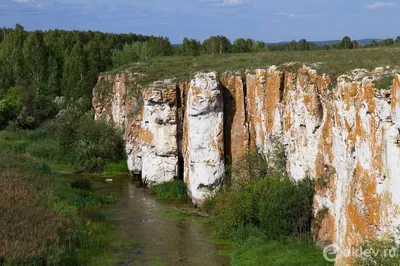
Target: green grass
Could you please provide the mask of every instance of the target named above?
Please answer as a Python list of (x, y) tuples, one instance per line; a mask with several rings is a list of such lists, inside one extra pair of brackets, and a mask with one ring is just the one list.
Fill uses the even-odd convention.
[[(117, 254), (118, 250), (113, 250), (111, 238), (117, 239), (114, 229), (104, 221), (96, 221), (82, 217), (80, 213), (96, 209), (98, 207), (116, 202), (116, 195), (98, 195), (91, 192), (87, 185), (85, 190), (79, 189), (83, 186), (74, 186), (71, 181), (65, 179), (54, 173), (46, 163), (34, 159), (26, 155), (0, 152), (0, 187), (4, 188), (0, 202), (0, 209), (8, 215), (0, 215), (0, 226), (4, 229), (0, 233), (0, 246), (5, 247), (5, 253), (1, 254), (0, 260), (12, 265), (19, 264), (39, 265), (46, 264), (85, 265), (98, 265), (89, 263), (93, 259), (113, 253)], [(98, 228), (92, 228), (97, 224)]]
[[(0, 227), (6, 230), (0, 231), (0, 246), (4, 247), (6, 252), (0, 254), (0, 264), (13, 265), (41, 265), (45, 264), (54, 265), (114, 265), (121, 261), (126, 250), (130, 250), (136, 245), (129, 239), (122, 239), (113, 226), (100, 215), (86, 215), (86, 213), (99, 213), (98, 207), (114, 203), (118, 200), (115, 194), (105, 195), (98, 195), (92, 192), (89, 179), (73, 182), (61, 177), (60, 174), (73, 174), (74, 167), (59, 161), (59, 148), (47, 128), (42, 127), (35, 130), (14, 132), (8, 131), (0, 131), (0, 187), (5, 188), (0, 199)], [(109, 163), (106, 168), (107, 175), (116, 175), (127, 171), (125, 162)]]
[(374, 87), (378, 89), (389, 90), (391, 89), (393, 82), (394, 76), (392, 75), (388, 75), (390, 76), (385, 76), (373, 82), (374, 83)]
[(296, 240), (278, 241), (268, 241), (255, 237), (250, 237), (241, 247), (233, 251), (231, 265), (236, 266), (270, 265), (279, 266), (322, 266), (333, 265), (333, 263), (329, 263), (324, 259), (322, 249), (319, 248), (312, 243), (297, 242)]
[(123, 161), (115, 162), (111, 162), (107, 163), (104, 167), (103, 173), (107, 175), (112, 174), (128, 173), (127, 161), (125, 160), (121, 160)]
[(181, 180), (174, 180), (176, 181), (168, 182), (155, 186), (154, 190), (159, 199), (186, 199), (187, 197), (187, 191), (186, 184)]
[[(115, 74), (127, 70), (136, 73), (145, 73), (147, 77), (140, 78), (135, 81), (143, 86), (158, 80), (174, 78), (178, 81), (190, 79), (196, 72), (209, 71), (216, 71), (220, 73), (227, 71), (242, 71), (249, 69), (264, 68), (273, 65), (279, 65), (290, 62), (299, 62), (300, 64), (313, 65), (320, 72), (337, 76), (357, 68), (363, 68), (371, 70), (380, 66), (400, 66), (400, 48), (372, 48), (370, 49), (342, 50), (331, 50), (327, 51), (323, 50), (295, 52), (270, 52), (239, 54), (209, 55), (204, 55), (196, 57), (182, 57), (178, 56), (170, 57), (159, 57), (146, 62), (134, 63), (123, 66), (108, 73)], [(316, 66), (314, 64), (318, 62), (323, 63)]]

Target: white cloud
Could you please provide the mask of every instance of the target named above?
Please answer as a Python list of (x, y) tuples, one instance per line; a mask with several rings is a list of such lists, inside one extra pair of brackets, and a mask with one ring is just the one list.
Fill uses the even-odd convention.
[(21, 3), (32, 3), (36, 1), (34, 0), (13, 0), (14, 2)]
[(400, 6), (400, 4), (399, 3), (389, 2), (376, 2), (367, 6), (366, 7), (366, 8), (371, 9), (381, 8), (386, 7), (395, 7)]
[(243, 0), (201, 0), (201, 2), (205, 2), (210, 3), (211, 6), (239, 6), (243, 4)]
[(328, 15), (324, 14), (310, 14), (306, 15), (302, 14), (295, 14), (283, 12), (279, 12), (281, 13), (276, 14), (282, 16), (288, 19), (296, 19), (303, 18), (320, 17), (324, 17)]

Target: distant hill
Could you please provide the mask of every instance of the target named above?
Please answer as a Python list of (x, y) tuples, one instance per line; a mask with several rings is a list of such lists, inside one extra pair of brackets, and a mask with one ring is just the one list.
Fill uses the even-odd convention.
[[(317, 46), (330, 45), (335, 44), (333, 43), (338, 43), (342, 40), (329, 40), (325, 41), (310, 41), (316, 44)], [(380, 41), (381, 41), (381, 39), (377, 39), (369, 38), (367, 39), (363, 39), (357, 40), (358, 43), (364, 45), (364, 44), (368, 44), (372, 42), (373, 40)], [(279, 42), (277, 43), (267, 43), (270, 44), (287, 44), (291, 42)]]
[[(328, 41), (315, 41), (314, 44), (315, 42), (318, 46), (329, 45), (336, 43), (338, 43), (341, 41), (339, 40), (332, 40)], [(356, 41), (358, 42), (358, 43), (363, 45), (368, 44), (369, 44), (373, 41), (375, 40), (377, 41), (381, 41), (381, 39), (361, 39)]]

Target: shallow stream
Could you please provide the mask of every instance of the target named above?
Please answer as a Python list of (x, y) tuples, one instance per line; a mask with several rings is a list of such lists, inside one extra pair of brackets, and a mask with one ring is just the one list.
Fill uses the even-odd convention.
[(190, 202), (181, 201), (159, 200), (147, 190), (139, 187), (139, 182), (131, 181), (128, 175), (115, 178), (112, 183), (106, 183), (103, 177), (90, 176), (93, 191), (102, 194), (115, 193), (119, 199), (118, 203), (105, 207), (100, 211), (116, 226), (118, 234), (124, 239), (131, 239), (138, 244), (134, 249), (127, 251), (126, 261), (120, 265), (185, 265), (196, 266), (229, 265), (229, 257), (220, 255), (221, 247), (212, 243), (211, 227), (204, 219), (191, 216), (180, 217), (175, 215), (165, 215), (169, 212), (183, 207), (187, 208), (192, 206)]

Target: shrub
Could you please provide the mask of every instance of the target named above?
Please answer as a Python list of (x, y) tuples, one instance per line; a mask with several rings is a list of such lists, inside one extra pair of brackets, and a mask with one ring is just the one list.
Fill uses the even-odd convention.
[(396, 242), (396, 238), (393, 236), (388, 237), (390, 238), (380, 240), (376, 239), (369, 240), (363, 243), (359, 248), (360, 253), (355, 262), (354, 266), (371, 266), (376, 265), (395, 266), (400, 265), (400, 245)]
[(231, 189), (225, 192), (220, 193), (215, 199), (215, 207), (213, 219), (216, 232), (222, 237), (233, 239), (238, 231), (250, 226), (254, 226), (260, 228), (268, 239), (278, 239), (293, 235), (299, 235), (310, 231), (312, 215), (312, 205), (314, 193), (314, 183), (308, 178), (297, 182), (290, 178), (271, 175), (257, 181), (252, 182), (239, 189)]
[(282, 144), (278, 137), (270, 137), (269, 140), (270, 146), (268, 150), (265, 155), (260, 153), (256, 151), (252, 151), (244, 156), (228, 169), (228, 171), (232, 178), (233, 186), (241, 186), (251, 181), (255, 181), (263, 178), (268, 175), (272, 174), (281, 175), (287, 175), (286, 168), (286, 157), (284, 149)]
[(164, 199), (183, 199), (187, 197), (187, 191), (186, 184), (181, 180), (174, 180), (176, 181), (168, 182), (155, 186), (155, 191), (158, 197)]
[(93, 112), (83, 112), (80, 100), (75, 104), (67, 104), (60, 112), (56, 121), (56, 138), (61, 148), (62, 155), (62, 161), (75, 165), (80, 171), (93, 172), (99, 172), (103, 171), (105, 164), (109, 161), (118, 161), (124, 158), (124, 143), (122, 137), (122, 133), (115, 129), (114, 126), (102, 121), (93, 121)]
[(29, 155), (39, 158), (52, 161), (58, 161), (60, 156), (60, 151), (61, 149), (57, 141), (56, 141), (48, 139), (46, 140), (42, 140), (34, 142), (31, 143), (27, 146), (26, 151)]

